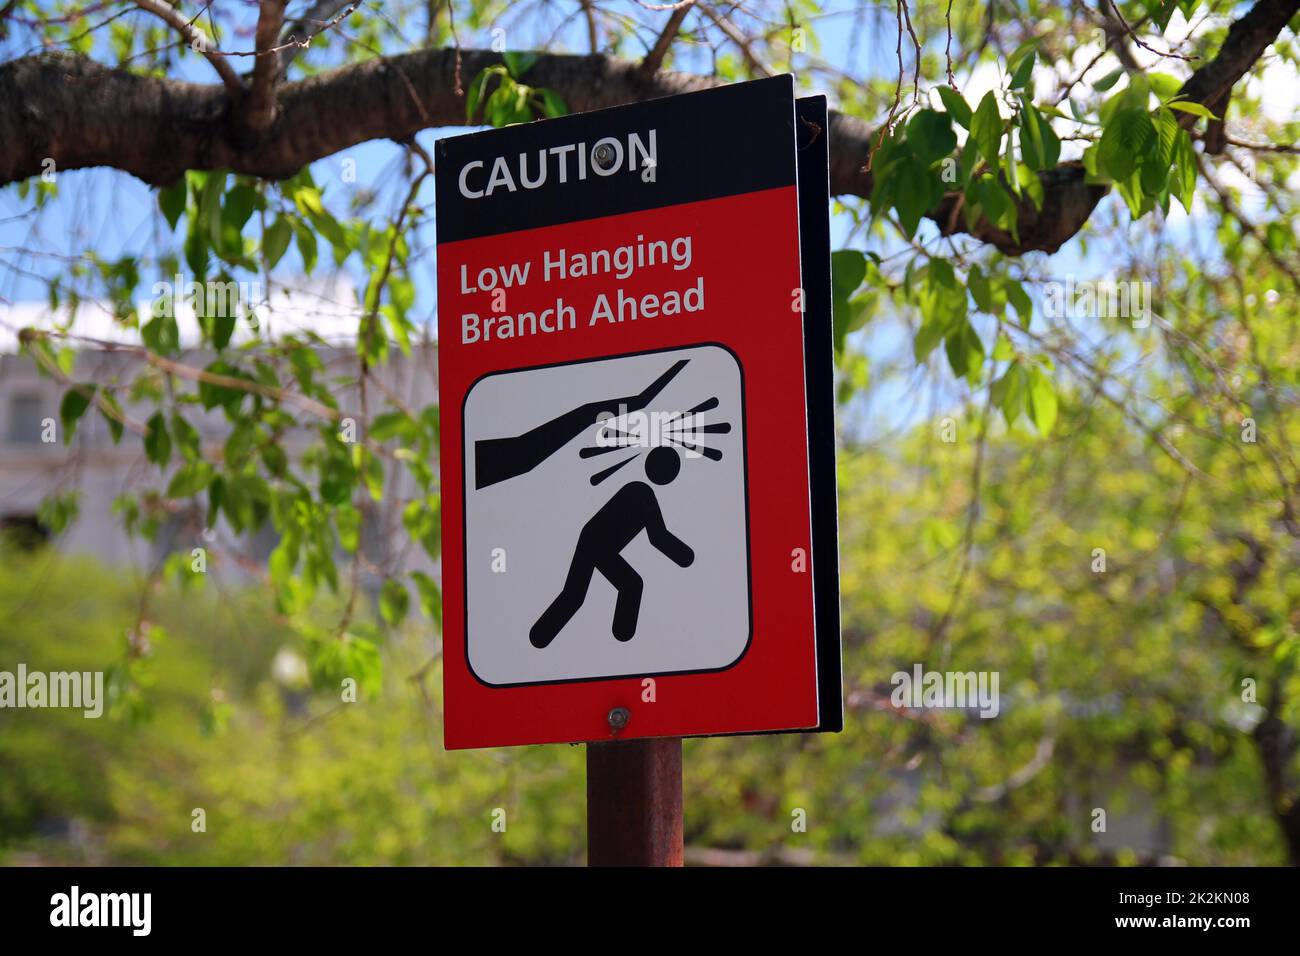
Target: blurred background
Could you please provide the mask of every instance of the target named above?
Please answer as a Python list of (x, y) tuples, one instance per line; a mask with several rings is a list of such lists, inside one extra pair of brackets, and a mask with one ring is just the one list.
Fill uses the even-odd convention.
[[(986, 449), (980, 475), (982, 516), (966, 543), (974, 449), (946, 443), (928, 426), (840, 452), (846, 732), (685, 742), (687, 859), (703, 864), (1282, 864), (1289, 857), (1273, 808), (1268, 749), (1295, 719), (1243, 699), (1244, 678), (1266, 690), (1288, 674), (1287, 617), (1297, 602), (1294, 557), (1279, 546), (1225, 459), (1214, 483), (1191, 483), (1102, 408), (1067, 412), (1061, 439), (1047, 444), (1007, 434)], [(415, 614), (395, 629), (373, 614), (376, 660), (364, 666), (357, 703), (343, 703), (328, 665), (310, 668), (300, 631), (279, 619), (265, 588), (192, 572), (188, 547), (153, 584), (91, 558), (66, 556), (48, 543), (18, 548), (12, 539), (0, 560), (0, 659), (46, 670), (107, 668), (110, 705), (101, 720), (59, 710), (0, 711), (0, 856), (6, 863), (381, 864), (567, 864), (584, 860), (584, 750), (569, 745), (446, 754), (441, 748), (439, 641), (432, 622)], [(1001, 702), (996, 720), (961, 712), (893, 708), (890, 675), (919, 661), (942, 670), (998, 671)], [(324, 623), (339, 611), (326, 603), (311, 610)], [(205, 810), (207, 832), (194, 832), (194, 809)], [(1105, 549), (1105, 572), (1096, 572), (1095, 548)], [(141, 633), (142, 588), (150, 605)], [(807, 832), (791, 829), (801, 808)]]

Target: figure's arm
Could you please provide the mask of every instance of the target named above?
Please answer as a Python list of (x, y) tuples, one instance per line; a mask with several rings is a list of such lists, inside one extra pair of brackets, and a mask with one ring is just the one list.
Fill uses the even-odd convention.
[(646, 527), (646, 531), (649, 543), (682, 568), (688, 567), (693, 563), (695, 555), (690, 546), (670, 532), (667, 528), (657, 502), (652, 497)]
[(484, 439), (475, 441), (475, 487), (481, 489), (532, 470), (588, 427), (597, 424), (603, 411), (614, 415), (644, 410), (690, 360), (682, 358), (638, 394), (587, 403), (562, 414), (520, 435), (502, 438)]

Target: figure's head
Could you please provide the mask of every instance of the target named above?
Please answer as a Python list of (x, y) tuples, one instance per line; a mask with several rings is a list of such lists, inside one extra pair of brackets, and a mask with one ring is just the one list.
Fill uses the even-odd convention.
[(665, 485), (671, 482), (678, 475), (681, 466), (680, 459), (676, 451), (670, 448), (660, 446), (650, 451), (645, 460), (645, 469), (647, 477), (657, 485)]

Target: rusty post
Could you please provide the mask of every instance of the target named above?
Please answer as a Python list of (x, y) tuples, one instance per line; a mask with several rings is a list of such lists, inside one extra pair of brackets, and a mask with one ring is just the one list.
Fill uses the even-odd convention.
[(592, 743), (587, 744), (587, 774), (588, 866), (682, 866), (683, 860), (682, 741), (677, 737)]

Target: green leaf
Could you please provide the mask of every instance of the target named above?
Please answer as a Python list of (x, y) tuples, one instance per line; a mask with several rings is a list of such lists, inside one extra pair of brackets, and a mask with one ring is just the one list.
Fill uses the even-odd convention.
[(1060, 141), (1049, 123), (1032, 104), (1026, 101), (1020, 114), (1021, 138), (1021, 147), (1023, 158), (1030, 168), (1035, 171), (1049, 169), (1057, 165), (1060, 154)]
[(331, 454), (322, 465), (319, 489), (321, 497), (326, 503), (337, 506), (347, 502), (357, 477), (356, 471), (346, 456), (339, 454)]
[(259, 449), (262, 460), (266, 467), (268, 473), (273, 476), (282, 478), (286, 477), (288, 463), (287, 454), (281, 446), (275, 442), (267, 441)]
[(1163, 108), (1157, 111), (1154, 122), (1157, 133), (1157, 147), (1152, 154), (1152, 158), (1159, 164), (1166, 168), (1174, 161), (1178, 139), (1181, 129), (1176, 118), (1170, 110)]
[(1017, 361), (1011, 364), (1003, 375), (992, 385), (991, 400), (1001, 410), (1008, 425), (1012, 424), (1024, 409), (1026, 377), (1022, 365)]
[(1174, 11), (1180, 7), (1180, 0), (1146, 0), (1144, 5), (1153, 22), (1158, 26), (1161, 32), (1166, 29)]
[(55, 536), (60, 535), (77, 516), (79, 511), (78, 492), (73, 492), (65, 495), (54, 495), (43, 500), (39, 505), (37, 517), (39, 524)]
[(847, 334), (853, 317), (853, 310), (849, 300), (859, 287), (866, 276), (867, 262), (865, 255), (860, 250), (844, 249), (833, 252), (831, 258), (833, 302), (833, 321), (834, 337), (838, 351), (842, 352), (844, 338)]
[(928, 168), (915, 157), (909, 156), (907, 160), (896, 167), (894, 173), (896, 180), (894, 196), (894, 204), (905, 233), (909, 238), (914, 235), (921, 218), (941, 199), (941, 188), (937, 179)]
[(837, 297), (848, 298), (854, 294), (867, 276), (867, 257), (854, 248), (842, 248), (831, 253), (831, 288)]
[[(199, 400), (205, 409), (210, 410), (219, 406), (233, 419), (240, 407), (246, 394), (244, 390), (208, 381), (200, 381), (197, 388)], [(208, 365), (205, 370), (211, 374), (231, 378), (249, 378), (227, 362), (217, 361)]]
[(236, 235), (243, 229), (257, 205), (260, 197), (255, 189), (243, 184), (239, 184), (234, 187), (226, 194), (221, 212), (222, 225), (233, 229)]
[(1046, 373), (1041, 368), (1035, 367), (1029, 372), (1028, 408), (1030, 416), (1040, 434), (1045, 437), (1051, 434), (1057, 417), (1058, 406), (1054, 385)]
[(1016, 211), (1011, 197), (996, 177), (985, 172), (975, 183), (975, 191), (988, 219), (997, 225), (1006, 228), (1014, 224)]
[(412, 539), (419, 542), (431, 559), (435, 561), (439, 559), (441, 542), (440, 501), (436, 495), (412, 500), (403, 510), (402, 520), (404, 528)]
[(212, 171), (208, 175), (199, 198), (199, 215), (198, 219), (200, 231), (206, 230), (206, 237), (213, 247), (221, 248), (221, 200), (224, 190), (226, 178), (226, 171)]
[(317, 209), (306, 212), (307, 217), (315, 230), (325, 237), (335, 249), (348, 250), (347, 236), (342, 227), (330, 213), (322, 209)]
[(1171, 180), (1171, 191), (1183, 206), (1190, 214), (1195, 195), (1195, 189), (1198, 173), (1197, 156), (1189, 134), (1184, 130), (1180, 130), (1180, 135), (1176, 142), (1174, 153), (1175, 170)]
[(1020, 283), (1012, 279), (1004, 278), (1003, 283), (1008, 300), (1017, 313), (1022, 328), (1028, 328), (1032, 318), (1032, 301)]
[(1001, 282), (991, 281), (984, 274), (978, 265), (972, 265), (968, 277), (967, 286), (979, 310), (994, 316), (1000, 316), (1004, 313), (1007, 302), (1005, 287)]
[(996, 168), (999, 162), (1003, 124), (994, 95), (991, 91), (985, 94), (972, 118), (970, 131), (982, 156), (990, 166)]
[(185, 210), (187, 199), (187, 179), (182, 176), (176, 183), (169, 187), (160, 189), (158, 198), (159, 206), (170, 227), (175, 229), (180, 216)]
[(537, 61), (539, 57), (536, 53), (504, 52), (503, 59), (507, 68), (516, 79), (522, 79), (528, 71)]
[(442, 626), (442, 602), (441, 591), (437, 582), (424, 572), (415, 571), (410, 574), (416, 585), (422, 612), (427, 617), (434, 622), (436, 628), (441, 632)]
[(390, 627), (397, 627), (406, 616), (409, 606), (409, 594), (405, 585), (399, 580), (395, 578), (388, 578), (381, 587), (380, 600), (380, 608), (381, 616)]
[(276, 220), (266, 230), (263, 237), (263, 250), (268, 266), (273, 269), (283, 256), (288, 247), (293, 232), (292, 227), (284, 216), (277, 216)]
[(1117, 182), (1127, 180), (1136, 170), (1140, 162), (1157, 142), (1157, 134), (1149, 114), (1143, 109), (1127, 108), (1119, 111), (1106, 127), (1098, 145), (1097, 162), (1099, 171)]
[(1175, 100), (1168, 101), (1165, 105), (1170, 109), (1176, 110), (1207, 119), (1216, 120), (1220, 118), (1214, 114), (1206, 107), (1200, 103), (1188, 100)]
[(176, 447), (187, 461), (192, 462), (198, 461), (201, 451), (199, 434), (196, 428), (191, 424), (178, 412), (174, 412), (171, 418), (171, 433), (174, 438)]
[(359, 547), (362, 516), (360, 510), (348, 503), (343, 503), (337, 507), (335, 515), (335, 523), (338, 533), (340, 544), (348, 553), (355, 553)]
[(60, 418), (63, 428), (65, 445), (70, 444), (74, 436), (79, 419), (83, 416), (90, 404), (98, 386), (88, 383), (73, 386), (65, 393), (60, 406)]
[(544, 113), (548, 118), (552, 118), (567, 115), (569, 111), (565, 102), (559, 94), (552, 90), (543, 88), (537, 91), (541, 99)]
[(1093, 84), (1093, 88), (1100, 92), (1105, 92), (1112, 88), (1125, 73), (1122, 68), (1118, 68), (1104, 76)]
[(957, 377), (977, 377), (980, 370), (984, 354), (984, 348), (981, 340), (968, 320), (963, 319), (957, 328), (945, 337), (945, 349), (950, 366)]
[(232, 310), (223, 310), (223, 314), (214, 316), (207, 320), (209, 334), (215, 348), (220, 351), (227, 347), (233, 335), (237, 322), (237, 313)]
[(122, 419), (122, 408), (112, 393), (104, 390), (101, 394), (101, 404), (100, 411), (108, 429), (112, 441), (115, 445), (119, 443), (124, 433), (124, 425)]
[(204, 461), (194, 461), (187, 464), (177, 471), (170, 483), (166, 493), (168, 498), (175, 499), (189, 497), (197, 494), (209, 486), (212, 481), (214, 471), (211, 465)]
[(147, 322), (141, 329), (141, 338), (143, 342), (151, 351), (164, 356), (175, 354), (179, 351), (179, 331), (174, 316), (159, 314)]
[(223, 450), (223, 456), (228, 467), (233, 470), (240, 468), (247, 461), (257, 437), (257, 429), (251, 420), (243, 419), (235, 423), (231, 429)]
[(1042, 181), (1037, 173), (1030, 169), (1028, 165), (1021, 163), (1017, 165), (1016, 176), (1021, 190), (1029, 195), (1036, 208), (1041, 211), (1045, 195)]
[(304, 271), (309, 275), (313, 269), (318, 256), (316, 237), (309, 227), (300, 220), (295, 220), (294, 225), (298, 248), (304, 264)]
[(156, 412), (147, 422), (147, 432), (143, 439), (146, 456), (150, 462), (161, 468), (167, 467), (171, 454), (171, 440), (166, 425), (165, 418), (161, 412)]
[(405, 413), (398, 411), (380, 413), (372, 421), (368, 430), (369, 437), (374, 441), (382, 443), (397, 437), (407, 444), (414, 442), (418, 433), (418, 429), (415, 422)]
[(915, 335), (913, 352), (915, 361), (919, 364), (925, 361), (934, 348), (944, 339), (944, 329), (940, 322), (932, 319), (925, 319)]
[(957, 138), (951, 127), (951, 121), (948, 115), (933, 110), (925, 109), (915, 114), (908, 123), (906, 129), (907, 141), (920, 163), (926, 167), (944, 157), (951, 155), (957, 145)]
[(384, 468), (382, 459), (377, 455), (366, 453), (364, 464), (361, 472), (363, 480), (371, 497), (375, 502), (383, 499)]
[(914, 341), (914, 355), (918, 363), (924, 361), (937, 344), (967, 321), (968, 301), (966, 290), (947, 261), (935, 258), (927, 267), (925, 281), (915, 294), (915, 301), (924, 319)]
[(1027, 54), (1023, 56), (1013, 68), (1013, 72), (1010, 83), (1011, 89), (1022, 89), (1029, 83), (1036, 60), (1036, 53), (1031, 49)]
[(492, 72), (492, 68), (486, 68), (479, 73), (470, 84), (466, 94), (466, 119), (468, 123), (473, 123), (487, 81)]
[(1183, 84), (1181, 80), (1169, 74), (1155, 72), (1151, 72), (1146, 75), (1151, 88), (1162, 101), (1167, 101), (1176, 97)]
[(960, 93), (951, 87), (944, 85), (936, 89), (948, 113), (965, 129), (970, 129), (972, 118), (972, 110)]
[(311, 641), (308, 651), (308, 667), (313, 687), (337, 694), (343, 680), (353, 680), (366, 696), (377, 695), (382, 685), (382, 660), (376, 642), (359, 636), (360, 626), (335, 638), (331, 636), (316, 637)]

